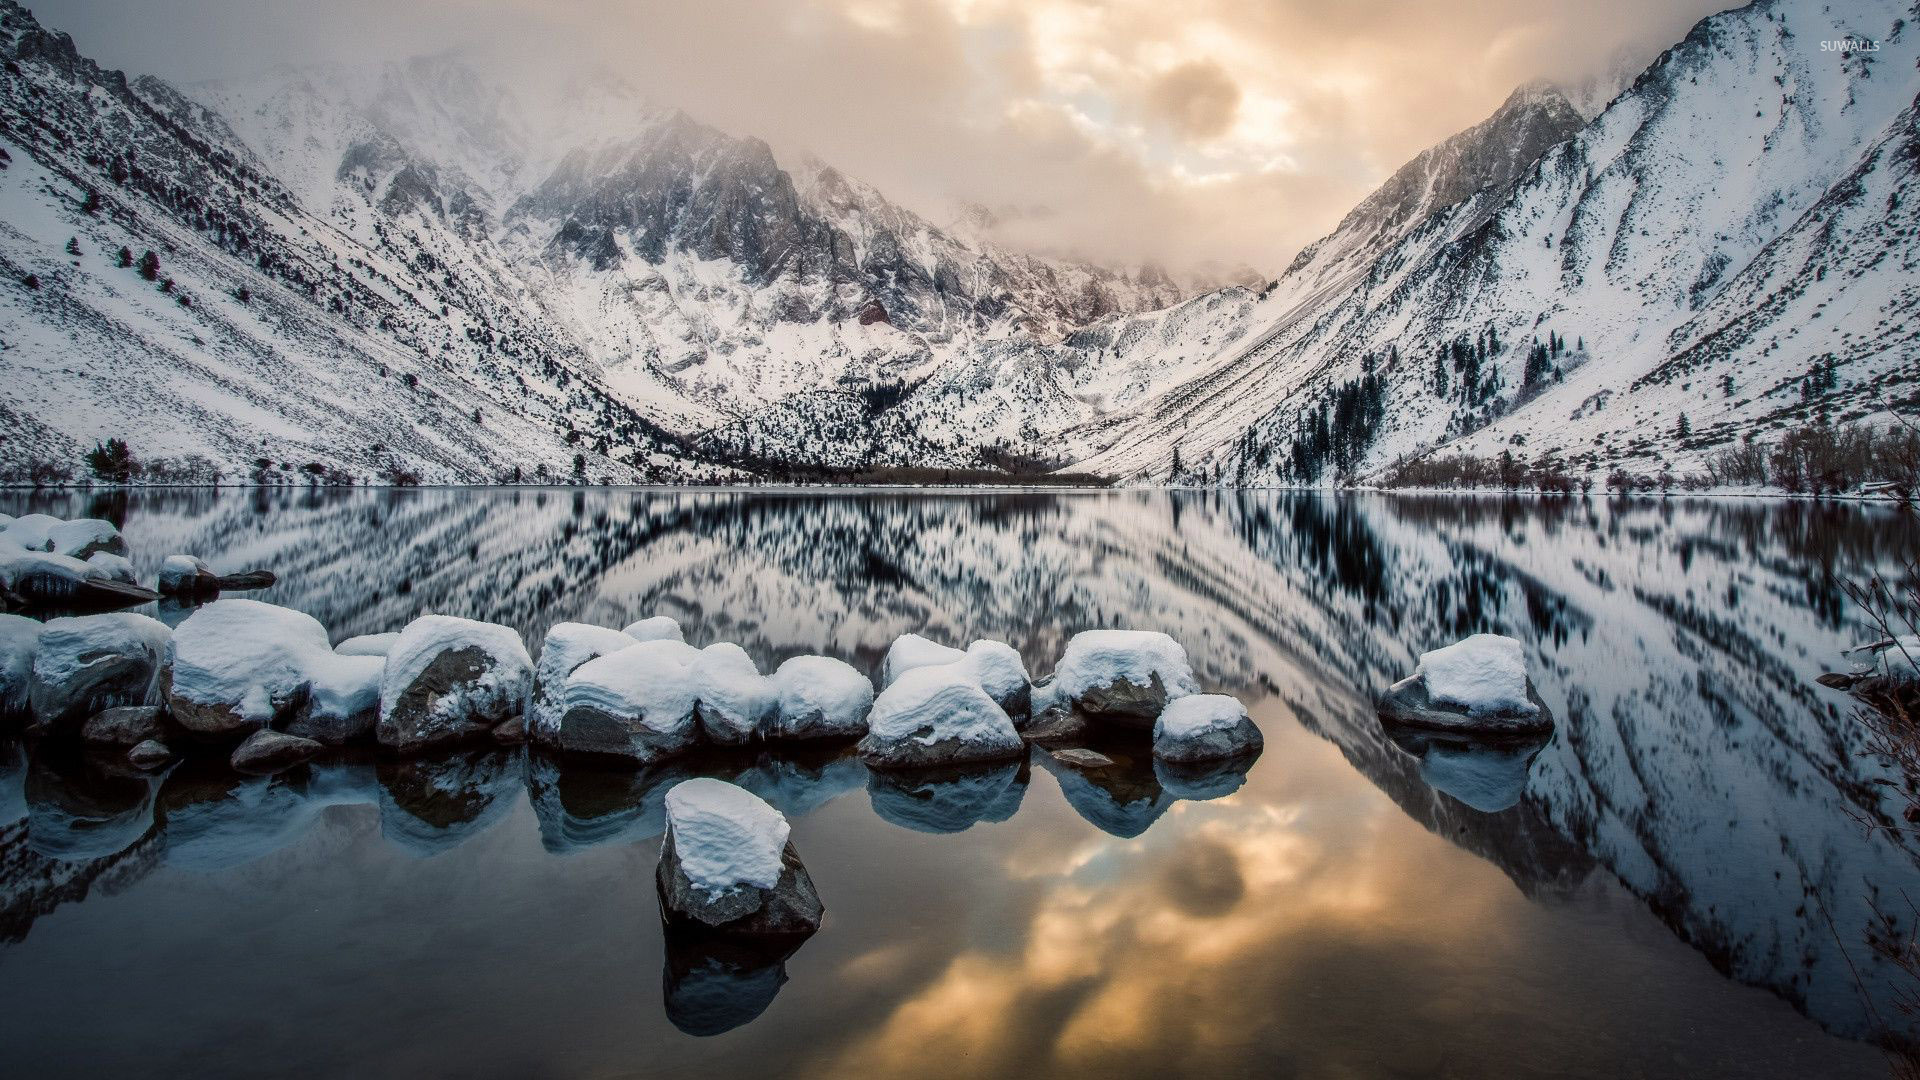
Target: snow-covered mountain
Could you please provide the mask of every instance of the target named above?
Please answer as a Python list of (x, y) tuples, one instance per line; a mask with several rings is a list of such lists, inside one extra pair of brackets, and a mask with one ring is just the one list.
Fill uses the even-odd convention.
[[(454, 480), (546, 473), (615, 480), (723, 477), (796, 465), (1066, 468), (1125, 477), (1253, 484), (1363, 475), (1433, 450), (1556, 456), (1578, 468), (1685, 466), (1711, 447), (1808, 418), (1868, 416), (1913, 395), (1915, 53), (1912, 2), (1864, 0), (1838, 12), (1815, 0), (1768, 0), (1711, 17), (1628, 82), (1623, 63), (1574, 86), (1522, 86), (1489, 119), (1417, 155), (1270, 283), (1200, 290), (1157, 269), (1120, 270), (1012, 251), (994, 242), (994, 214), (975, 208), (940, 226), (829, 165), (714, 129), (603, 76), (511, 92), (454, 55), (374, 67), (290, 70), (182, 91), (99, 68), (9, 0), (0, 0), (7, 65), (0, 92), (0, 271), (2, 464), (73, 460), (96, 439), (122, 435), (146, 458), (204, 454), (231, 474), (255, 463)], [(116, 258), (120, 247), (160, 259), (151, 278)], [(1878, 43), (1872, 51), (1822, 47), (1841, 38)]]

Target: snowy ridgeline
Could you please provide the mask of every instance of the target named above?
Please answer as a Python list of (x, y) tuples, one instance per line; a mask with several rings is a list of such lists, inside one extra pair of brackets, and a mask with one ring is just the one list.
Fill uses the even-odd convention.
[[(565, 622), (550, 628), (535, 660), (516, 632), (505, 626), (430, 613), (391, 633), (356, 636), (332, 645), (327, 628), (300, 611), (246, 599), (221, 598), (199, 607), (174, 630), (145, 615), (122, 613), (61, 617), (42, 624), (17, 615), (0, 616), (0, 699), (8, 711), (31, 713), (34, 734), (125, 746), (134, 760), (156, 765), (173, 757), (169, 733), (196, 742), (235, 742), (234, 766), (264, 773), (307, 759), (324, 747), (370, 741), (390, 751), (413, 753), (469, 742), (519, 743), (652, 765), (700, 748), (858, 739), (857, 753), (871, 768), (900, 769), (1002, 761), (1023, 756), (1030, 741), (1058, 747), (1101, 725), (1150, 732), (1155, 753), (1171, 761), (1218, 760), (1257, 752), (1260, 736), (1237, 701), (1201, 695), (1183, 647), (1163, 633), (1119, 630), (1087, 631), (1072, 638), (1051, 677), (1036, 684), (1010, 644), (980, 639), (961, 650), (908, 633), (894, 642), (881, 666), (878, 685), (843, 659), (797, 656), (765, 674), (737, 643), (690, 646), (673, 618), (641, 618), (622, 629)], [(119, 544), (118, 532), (23, 518), (6, 524), (6, 534), (38, 543), (57, 534)], [(161, 584), (180, 591), (198, 579), (198, 561), (176, 556), (165, 563)]]

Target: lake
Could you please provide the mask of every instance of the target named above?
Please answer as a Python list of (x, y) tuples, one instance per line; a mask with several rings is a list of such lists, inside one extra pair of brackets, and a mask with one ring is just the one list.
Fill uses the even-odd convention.
[[(122, 525), (143, 577), (174, 551), (281, 576), (260, 598), (314, 614), (338, 640), (437, 612), (508, 623), (536, 644), (552, 623), (673, 615), (694, 644), (739, 641), (763, 666), (817, 651), (871, 670), (896, 635), (1007, 640), (1043, 675), (1076, 630), (1112, 626), (1166, 631), (1184, 644), (1204, 685), (1246, 702), (1267, 743), (1250, 769), (1196, 778), (1156, 772), (1141, 743), (1103, 745), (1115, 766), (1080, 772), (1036, 750), (1026, 763), (920, 780), (871, 774), (844, 750), (710, 755), (642, 773), (493, 749), (404, 761), (351, 753), (265, 780), (196, 759), (149, 777), (47, 746), (0, 743), (0, 1038), (11, 1075), (572, 1076), (1876, 1076), (1890, 1063), (1870, 1041), (1909, 1031), (1916, 983), (1872, 951), (1870, 937), (1911, 933), (1920, 890), (1920, 837), (1899, 820), (1845, 696), (1812, 681), (1867, 635), (1834, 578), (1902, 571), (1920, 552), (1912, 520), (1886, 508), (1797, 502), (1142, 492), (768, 492), (528, 489), (0, 494), (0, 511), (107, 517)], [(823, 929), (786, 957), (667, 938), (653, 884), (665, 787), (694, 773), (734, 779), (782, 808), (828, 911)], [(1425, 651), (1482, 630), (1516, 636), (1559, 727), (1545, 743), (1493, 745), (1389, 737), (1370, 704)]]

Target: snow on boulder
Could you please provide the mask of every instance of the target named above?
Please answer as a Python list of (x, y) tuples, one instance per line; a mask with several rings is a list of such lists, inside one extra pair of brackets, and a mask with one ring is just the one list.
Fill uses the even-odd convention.
[(1152, 733), (1152, 752), (1155, 757), (1178, 763), (1212, 761), (1258, 753), (1263, 747), (1263, 737), (1240, 702), (1230, 696), (1213, 694), (1195, 694), (1170, 701), (1155, 722)]
[(154, 593), (120, 578), (116, 564), (97, 564), (46, 551), (30, 551), (11, 544), (0, 544), (0, 585), (30, 601), (72, 609), (81, 608), (112, 609), (150, 601), (157, 597)]
[(882, 664), (881, 675), (882, 689), (889, 687), (904, 673), (915, 668), (944, 665), (961, 661), (967, 656), (962, 650), (940, 644), (917, 634), (909, 633), (896, 638), (890, 646)]
[(974, 641), (967, 649), (965, 659), (977, 678), (983, 690), (1017, 722), (1025, 719), (1029, 713), (1031, 698), (1031, 680), (1018, 651), (1006, 643), (985, 639)]
[(681, 782), (665, 794), (667, 825), (656, 875), (662, 910), (670, 920), (696, 923), (711, 930), (744, 935), (801, 935), (817, 931), (824, 911), (820, 899), (790, 840), (790, 828), (784, 816), (753, 793), (723, 781), (701, 778)]
[(507, 626), (430, 613), (413, 620), (402, 631), (386, 657), (376, 738), (383, 747), (410, 752), (489, 735), (497, 725), (525, 711), (532, 691), (533, 664), (518, 634)]
[(126, 545), (118, 529), (110, 522), (99, 519), (75, 519), (52, 526), (48, 532), (48, 549), (56, 553), (84, 560), (98, 551), (122, 556), (126, 550)]
[(210, 593), (218, 590), (218, 577), (205, 562), (193, 556), (182, 554), (173, 554), (164, 559), (158, 574), (157, 585), (158, 591), (164, 595), (180, 596)]
[(0, 614), (0, 716), (25, 714), (30, 708), (30, 693), (34, 660), (42, 631), (42, 624), (35, 620), (12, 614)]
[(385, 632), (375, 634), (354, 636), (346, 639), (334, 646), (334, 653), (344, 656), (370, 656), (385, 657), (399, 638), (399, 632)]
[(871, 680), (843, 660), (820, 656), (800, 656), (785, 661), (770, 678), (777, 701), (777, 711), (768, 732), (768, 738), (794, 740), (859, 737), (867, 732), (867, 716), (875, 700)]
[(309, 679), (307, 695), (284, 726), (284, 732), (330, 746), (340, 746), (372, 735), (378, 719), (385, 658), (378, 655), (341, 654), (335, 651), (310, 656), (305, 667)]
[(89, 578), (115, 581), (131, 585), (137, 585), (138, 581), (134, 566), (131, 561), (121, 555), (103, 551), (99, 551), (84, 557), (89, 569)]
[(1200, 692), (1184, 648), (1166, 634), (1148, 631), (1118, 630), (1090, 630), (1075, 634), (1057, 665), (1051, 683), (1053, 698), (1071, 703), (1086, 714), (1126, 726), (1146, 728), (1159, 716), (1169, 701)]
[(529, 713), (528, 736), (538, 744), (551, 745), (558, 734), (562, 710), (562, 701), (568, 677), (583, 664), (598, 657), (636, 645), (636, 638), (610, 628), (575, 622), (561, 622), (550, 628), (544, 639), (535, 671), (534, 694)]
[(737, 644), (723, 642), (707, 646), (693, 662), (690, 669), (697, 701), (696, 712), (702, 732), (716, 746), (740, 746), (764, 738), (777, 709), (778, 699), (770, 680), (761, 674), (750, 655)]
[(245, 599), (220, 599), (199, 608), (174, 631), (169, 708), (178, 725), (200, 736), (238, 737), (271, 725), (290, 716), (307, 694), (314, 658), (332, 655), (325, 628), (313, 616), (291, 609)]
[(30, 551), (48, 551), (52, 549), (52, 529), (64, 523), (58, 518), (44, 514), (26, 514), (12, 520), (0, 532), (0, 540), (8, 541)]
[(50, 735), (75, 734), (86, 719), (105, 709), (120, 706), (156, 704), (160, 701), (160, 673), (171, 633), (166, 625), (151, 617), (129, 613), (114, 613), (53, 619), (42, 626), (34, 658), (29, 700), (35, 723)]
[(956, 663), (909, 670), (876, 698), (868, 719), (868, 733), (859, 743), (858, 752), (870, 767), (909, 768), (1011, 759), (1023, 755), (1025, 745), (1006, 712), (980, 687), (977, 677), (967, 665)]
[(565, 684), (557, 743), (561, 750), (619, 756), (650, 765), (684, 752), (698, 743), (699, 731), (695, 715), (696, 691), (690, 667), (700, 652), (680, 642), (660, 640), (640, 643), (586, 662), (574, 671)]
[(1412, 727), (1439, 730), (1509, 732), (1547, 731), (1553, 727), (1552, 714), (1539, 698), (1526, 672), (1522, 646), (1515, 638), (1479, 633), (1447, 647), (1422, 654), (1414, 674), (1390, 687), (1378, 704), (1379, 715), (1386, 721)]
[(653, 616), (635, 621), (623, 629), (622, 633), (638, 641), (662, 641), (685, 642), (682, 629), (677, 621), (667, 616)]

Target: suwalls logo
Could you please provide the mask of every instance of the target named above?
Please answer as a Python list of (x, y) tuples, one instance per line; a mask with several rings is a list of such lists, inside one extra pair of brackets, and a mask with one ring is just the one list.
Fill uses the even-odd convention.
[(1845, 53), (1862, 52), (1880, 52), (1880, 42), (1876, 39), (1866, 39), (1848, 37), (1820, 41), (1820, 51)]

